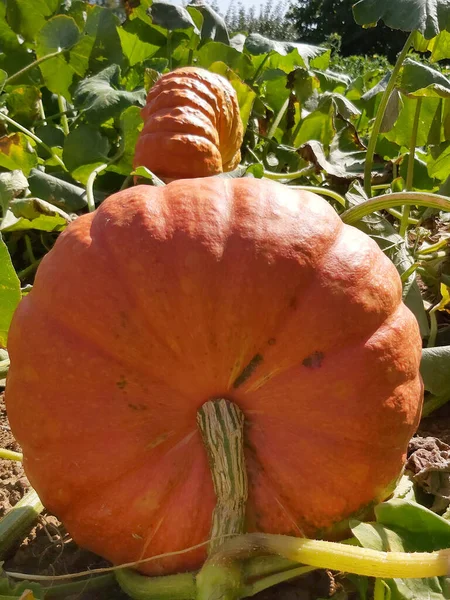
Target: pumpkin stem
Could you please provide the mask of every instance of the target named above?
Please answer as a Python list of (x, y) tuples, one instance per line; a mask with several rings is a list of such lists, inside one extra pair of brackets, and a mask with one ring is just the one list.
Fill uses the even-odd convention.
[(234, 403), (224, 399), (217, 399), (205, 403), (197, 412), (197, 422), (207, 454), (217, 501), (212, 517), (212, 524), (210, 533), (209, 558), (197, 576), (197, 600), (210, 600), (214, 597), (224, 600), (234, 600), (241, 597), (242, 579), (241, 565), (233, 559), (216, 558), (215, 552), (230, 534), (244, 534), (246, 504), (248, 495), (247, 473), (245, 468), (244, 445), (244, 414)]

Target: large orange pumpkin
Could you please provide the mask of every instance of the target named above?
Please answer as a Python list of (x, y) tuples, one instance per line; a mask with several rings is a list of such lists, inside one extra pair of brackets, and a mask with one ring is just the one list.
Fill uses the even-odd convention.
[(187, 67), (178, 69), (163, 76), (149, 91), (146, 104), (141, 113), (144, 120), (144, 127), (139, 136), (135, 150), (134, 167), (145, 166), (164, 180), (204, 177), (230, 171), (237, 167), (241, 158), (240, 149), (243, 138), (243, 128), (236, 94), (232, 86), (224, 77), (196, 67)]
[[(9, 335), (11, 363), (5, 399), (12, 429), (22, 447), (26, 472), (45, 505), (62, 519), (77, 542), (118, 563), (189, 547), (207, 539), (215, 500), (206, 454), (196, 424), (196, 411), (206, 401), (219, 397), (235, 402), (244, 412), (249, 494), (246, 531), (276, 532), (300, 536), (324, 534), (335, 524), (388, 495), (403, 466), (407, 444), (418, 423), (422, 399), (419, 365), (421, 343), (415, 317), (401, 302), (401, 282), (394, 267), (368, 236), (344, 224), (325, 201), (314, 194), (294, 191), (272, 181), (205, 179), (176, 181), (161, 189), (142, 185), (110, 196), (96, 212), (79, 218), (68, 227), (39, 267), (34, 287), (17, 308)], [(145, 573), (170, 572), (198, 567), (206, 555), (203, 548), (141, 567)]]

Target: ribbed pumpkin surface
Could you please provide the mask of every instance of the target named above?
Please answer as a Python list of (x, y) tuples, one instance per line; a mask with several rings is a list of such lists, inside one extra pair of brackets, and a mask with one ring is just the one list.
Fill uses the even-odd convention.
[(233, 170), (239, 164), (243, 130), (236, 93), (231, 85), (224, 77), (196, 67), (186, 67), (174, 71), (163, 76), (149, 91), (146, 104), (141, 113), (144, 120), (144, 126), (136, 144), (134, 166), (145, 166), (164, 180), (203, 177)]
[[(45, 505), (62, 519), (77, 542), (118, 563), (189, 547), (207, 539), (215, 500), (205, 452), (196, 425), (196, 411), (205, 401), (222, 396), (238, 404), (246, 418), (246, 457), (249, 479), (247, 530), (313, 536), (384, 496), (402, 468), (408, 442), (417, 425), (423, 398), (419, 369), (421, 342), (415, 318), (401, 302), (401, 285), (396, 270), (371, 239), (342, 222), (330, 206), (316, 195), (289, 190), (280, 184), (249, 179), (231, 180), (207, 178), (172, 183), (163, 188), (140, 186), (120, 192), (106, 200), (95, 213), (80, 217), (67, 228), (40, 266), (32, 292), (23, 299), (15, 315), (9, 337), (11, 365), (7, 383), (6, 402), (12, 429), (23, 449), (26, 472)], [(146, 573), (169, 572), (198, 567), (206, 554), (202, 549), (141, 567)]]

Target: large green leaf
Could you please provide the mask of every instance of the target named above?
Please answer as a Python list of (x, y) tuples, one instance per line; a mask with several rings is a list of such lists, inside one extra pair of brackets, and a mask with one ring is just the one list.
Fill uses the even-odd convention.
[(431, 348), (425, 348), (422, 353), (422, 357), (420, 370), (424, 383), (425, 389), (437, 396), (450, 395), (450, 346), (442, 346)]
[(133, 66), (155, 55), (160, 50), (160, 46), (142, 40), (137, 33), (129, 32), (124, 27), (119, 27), (118, 32), (121, 43), (122, 49), (129, 62), (130, 66)]
[[(391, 130), (385, 134), (387, 139), (395, 143), (400, 146), (409, 147), (416, 109), (417, 99), (404, 96), (402, 100), (403, 104), (399, 116)], [(426, 146), (430, 133), (440, 102), (440, 98), (427, 98), (422, 104), (419, 119), (419, 125), (417, 133), (417, 147)]]
[(193, 0), (187, 8), (192, 17), (192, 8), (200, 12), (203, 17), (203, 22), (201, 28), (201, 41), (214, 40), (229, 45), (230, 41), (226, 24), (223, 18), (208, 4), (200, 0)]
[(82, 125), (70, 132), (66, 139), (63, 152), (63, 160), (75, 179), (86, 185), (90, 173), (93, 169), (108, 161), (108, 154), (110, 146), (107, 138), (101, 135), (100, 131), (88, 125)]
[(0, 234), (0, 347), (6, 347), (7, 339), (7, 335), (12, 316), (21, 298), (20, 282), (16, 274), (7, 248)]
[(137, 105), (144, 106), (146, 96), (144, 88), (131, 92), (120, 89), (120, 67), (117, 65), (111, 65), (96, 75), (87, 78), (79, 83), (74, 94), (74, 101), (77, 106), (83, 109), (88, 122), (95, 123), (103, 123), (109, 119), (118, 115), (126, 108), (132, 105)]
[(381, 19), (390, 28), (405, 31), (419, 31), (426, 39), (430, 39), (438, 35), (441, 30), (450, 30), (450, 3), (446, 0), (359, 0), (353, 7), (353, 13), (357, 23), (364, 26), (373, 26)]
[(195, 33), (200, 33), (188, 11), (183, 6), (174, 4), (163, 0), (155, 0), (149, 10), (151, 16), (154, 23), (169, 30), (184, 29), (193, 28)]
[[(57, 15), (49, 20), (40, 31), (37, 37), (37, 43), (36, 54), (39, 59), (49, 54), (59, 51), (68, 49), (74, 46), (77, 42), (79, 38), (79, 30), (74, 19), (66, 15)], [(63, 56), (59, 55), (40, 64), (40, 69), (46, 85), (48, 89), (54, 93), (63, 95), (70, 100), (70, 95), (69, 88), (72, 83), (74, 72)]]
[(130, 174), (133, 168), (134, 153), (137, 140), (139, 133), (143, 126), (143, 123), (139, 108), (133, 106), (126, 109), (122, 114), (120, 119), (121, 141), (121, 146), (123, 153), (118, 161), (110, 165), (109, 170), (127, 176)]
[(33, 42), (37, 33), (45, 26), (47, 18), (53, 15), (57, 10), (60, 4), (60, 0), (8, 0), (7, 5), (7, 19), (12, 28), (29, 42)]
[[(87, 204), (85, 189), (70, 182), (37, 169), (33, 169), (28, 179), (28, 183), (31, 194), (35, 197), (41, 198), (55, 206), (57, 206), (68, 212), (72, 212), (84, 208)], [(95, 197), (97, 203), (104, 199), (104, 195), (96, 192)]]
[(399, 85), (402, 92), (412, 97), (450, 97), (450, 80), (437, 70), (411, 59), (406, 59), (403, 67)]
[(245, 41), (244, 47), (250, 54), (257, 55), (266, 54), (270, 52), (275, 52), (283, 56), (284, 56), (296, 50), (302, 58), (304, 62), (304, 66), (309, 67), (309, 61), (327, 52), (327, 49), (323, 47), (291, 42), (281, 42), (272, 40), (254, 32), (248, 36)]
[(254, 72), (254, 67), (249, 56), (240, 52), (235, 49), (220, 42), (211, 41), (203, 45), (195, 54), (196, 61), (197, 65), (208, 69), (212, 63), (219, 62), (223, 62), (231, 68), (244, 80), (250, 78)]

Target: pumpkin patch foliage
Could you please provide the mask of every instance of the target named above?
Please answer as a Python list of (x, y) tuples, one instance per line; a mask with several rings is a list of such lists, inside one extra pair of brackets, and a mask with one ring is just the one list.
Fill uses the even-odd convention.
[[(355, 62), (350, 76), (328, 47), (267, 39), (260, 34), (228, 31), (223, 18), (204, 2), (179, 6), (162, 0), (125, 1), (123, 12), (79, 0), (9, 0), (0, 3), (0, 375), (9, 421), (0, 424), (21, 446), (0, 448), (0, 461), (21, 460), (32, 489), (0, 522), (0, 597), (38, 598), (59, 597), (141, 598), (192, 600), (255, 598), (281, 583), (306, 581), (310, 572), (328, 573), (328, 593), (307, 586), (310, 600), (394, 600), (449, 599), (450, 510), (448, 440), (425, 437), (443, 430), (450, 397), (450, 152), (449, 5), (443, 0), (356, 1), (351, 11), (361, 27), (375, 27), (378, 22), (409, 33), (405, 46), (387, 72), (380, 61)], [(18, 584), (8, 566), (16, 544), (29, 532), (44, 507), (59, 519), (73, 542), (122, 568), (67, 582), (53, 577)], [(417, 431), (425, 438), (414, 447), (408, 443)], [(274, 597), (284, 598), (282, 588), (273, 588)]]

